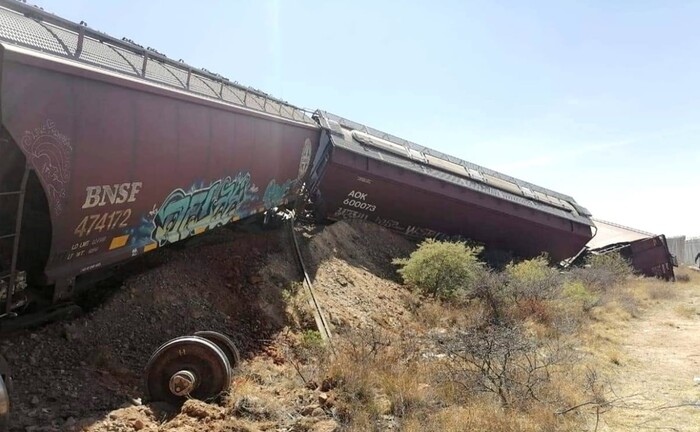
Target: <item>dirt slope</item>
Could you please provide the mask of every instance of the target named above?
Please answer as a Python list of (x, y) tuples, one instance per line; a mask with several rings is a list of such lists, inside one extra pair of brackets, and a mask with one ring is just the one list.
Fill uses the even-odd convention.
[[(14, 370), (13, 418), (12, 431), (35, 432), (76, 431), (93, 432), (165, 431), (184, 432), (207, 431), (256, 431), (260, 430), (326, 432), (337, 430), (332, 404), (325, 401), (322, 389), (304, 382), (293, 351), (300, 329), (289, 328), (287, 291), (300, 279), (286, 228), (274, 232), (240, 233), (222, 230), (198, 238), (187, 248), (158, 251), (137, 264), (143, 267), (131, 277), (105, 303), (87, 315), (69, 322), (59, 322), (32, 332), (23, 332), (3, 341), (0, 348)], [(369, 325), (397, 329), (410, 320), (402, 298), (403, 288), (391, 280), (396, 274), (390, 258), (407, 255), (414, 246), (399, 236), (372, 224), (341, 222), (304, 236), (303, 247), (321, 303), (335, 331)], [(144, 396), (142, 372), (151, 354), (162, 342), (203, 329), (222, 331), (232, 337), (240, 349), (243, 361), (237, 370), (231, 390), (218, 405), (190, 401), (178, 411), (159, 403), (140, 405), (139, 400)]]
[(397, 330), (410, 323), (411, 318), (405, 307), (406, 290), (397, 281), (396, 267), (391, 263), (393, 258), (408, 256), (415, 247), (412, 243), (379, 226), (360, 221), (343, 221), (329, 227), (309, 241), (307, 257), (316, 295), (329, 319), (333, 332), (342, 332), (346, 330), (376, 326), (388, 330)]

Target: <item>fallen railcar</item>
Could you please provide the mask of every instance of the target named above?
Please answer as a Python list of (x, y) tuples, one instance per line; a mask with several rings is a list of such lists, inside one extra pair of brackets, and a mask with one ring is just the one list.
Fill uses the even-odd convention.
[(677, 259), (670, 251), (666, 237), (603, 220), (595, 219), (596, 235), (586, 246), (586, 250), (571, 262), (576, 265), (581, 265), (585, 263), (585, 258), (591, 255), (603, 255), (613, 253), (618, 253), (627, 260), (635, 272), (641, 275), (663, 279), (667, 281), (675, 280), (674, 267), (678, 266)]
[(54, 299), (70, 296), (76, 277), (238, 219), (242, 219), (294, 201), (298, 196), (319, 141), (319, 126), (302, 110), (262, 92), (230, 82), (222, 77), (170, 59), (154, 51), (65, 20), (19, 2), (4, 0), (0, 2), (0, 238), (0, 287), (5, 297), (29, 284), (55, 287)]
[(570, 197), (455, 158), (326, 112), (317, 111), (314, 116), (323, 129), (320, 145), (310, 181), (315, 192), (316, 210), (323, 217), (331, 220), (348, 219), (362, 219), (374, 222), (409, 236), (445, 239), (468, 239), (483, 243), (490, 248), (508, 251), (524, 258), (546, 253), (554, 260), (559, 261), (576, 255), (592, 237), (591, 214)]

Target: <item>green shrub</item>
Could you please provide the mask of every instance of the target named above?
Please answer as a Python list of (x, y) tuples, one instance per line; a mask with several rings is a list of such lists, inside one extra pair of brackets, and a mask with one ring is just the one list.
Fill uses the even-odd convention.
[(580, 305), (583, 310), (587, 311), (591, 309), (599, 303), (600, 297), (589, 291), (583, 283), (579, 281), (570, 281), (565, 283), (562, 292), (563, 297)]
[(617, 252), (613, 252), (606, 254), (589, 256), (587, 260), (587, 267), (574, 269), (570, 273), (572, 279), (583, 283), (587, 288), (595, 290), (606, 290), (625, 281), (629, 276), (633, 274), (633, 270), (629, 262)]
[(591, 255), (588, 260), (591, 269), (596, 269), (607, 270), (614, 276), (620, 279), (624, 279), (632, 274), (633, 270), (629, 262), (617, 252), (606, 253), (608, 254), (596, 255)]
[(523, 299), (533, 299), (537, 300), (548, 299), (555, 297), (561, 286), (561, 276), (558, 271), (550, 266), (546, 256), (541, 256), (536, 258), (520, 262), (516, 264), (511, 263), (506, 267), (505, 271), (507, 278), (509, 296), (515, 301)]
[(458, 290), (469, 290), (478, 276), (483, 270), (483, 266), (476, 257), (481, 252), (480, 248), (471, 247), (459, 242), (446, 242), (429, 239), (422, 242), (417, 249), (406, 259), (395, 259), (394, 263), (402, 267), (398, 271), (405, 283), (416, 288), (425, 294), (442, 299), (452, 298)]
[(323, 356), (326, 347), (320, 333), (315, 330), (306, 330), (299, 334), (298, 340), (294, 348), (297, 357), (305, 361)]

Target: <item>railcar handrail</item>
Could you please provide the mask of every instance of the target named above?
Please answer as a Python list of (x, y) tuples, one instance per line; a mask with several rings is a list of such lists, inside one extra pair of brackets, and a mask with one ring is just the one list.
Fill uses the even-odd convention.
[[(150, 47), (145, 48), (127, 37), (119, 39), (97, 30), (91, 28), (83, 21), (76, 23), (48, 12), (39, 7), (15, 0), (0, 0), (0, 7), (22, 15), (41, 24), (65, 51), (65, 57), (112, 70), (117, 69), (107, 64), (85, 58), (85, 43), (88, 38), (96, 41), (116, 51), (134, 70), (134, 75), (140, 78), (199, 94), (204, 94), (228, 102), (264, 112), (273, 113), (286, 118), (311, 124), (315, 124), (309, 115), (311, 111), (291, 104), (253, 87), (245, 86), (204, 68), (193, 67), (182, 60), (176, 61)], [(147, 71), (150, 60), (161, 64), (181, 86), (173, 85), (173, 83), (147, 77)], [(62, 38), (43, 24), (45, 23), (55, 26), (62, 30), (74, 33), (77, 39), (73, 53)], [(135, 65), (114, 48), (122, 49), (142, 59), (142, 65)], [(191, 88), (192, 77), (200, 78), (201, 83), (212, 92), (203, 93)], [(228, 87), (235, 97), (240, 100), (240, 104), (224, 97), (224, 90)], [(176, 76), (166, 66), (177, 69), (187, 76), (186, 83)], [(248, 103), (248, 95), (263, 99), (257, 107)], [(40, 50), (41, 47), (8, 38), (10, 42)], [(218, 91), (209, 84), (206, 79), (218, 85)], [(243, 93), (242, 99), (235, 94), (235, 90)], [(271, 108), (268, 102), (272, 102), (280, 106)], [(282, 113), (286, 109), (292, 113)], [(123, 69), (118, 72), (126, 73)]]

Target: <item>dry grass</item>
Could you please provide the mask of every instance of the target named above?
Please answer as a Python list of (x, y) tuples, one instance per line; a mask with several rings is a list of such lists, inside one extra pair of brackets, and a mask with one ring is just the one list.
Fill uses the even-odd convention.
[(678, 294), (676, 291), (677, 287), (669, 283), (658, 282), (653, 284), (647, 285), (647, 298), (651, 300), (672, 300), (677, 298)]
[(681, 273), (681, 274), (676, 275), (676, 282), (681, 283), (689, 283), (691, 280), (691, 278), (689, 274), (685, 273)]
[[(582, 359), (576, 363), (552, 367), (548, 377), (538, 391), (541, 401), (531, 399), (505, 409), (498, 397), (446, 378), (445, 367), (449, 359), (439, 355), (439, 347), (430, 348), (430, 344), (418, 334), (393, 335), (374, 330), (360, 330), (337, 341), (335, 357), (327, 360), (327, 366), (317, 377), (318, 382), (329, 381), (337, 418), (347, 431), (387, 430), (391, 427), (404, 431), (461, 431), (465, 430), (484, 431), (568, 431), (580, 427), (584, 418), (578, 410), (566, 415), (556, 415), (556, 412), (594, 398), (587, 391), (584, 380), (585, 371), (589, 370), (591, 363)], [(531, 321), (533, 326), (545, 326), (537, 321)]]
[(484, 322), (487, 318), (489, 313), (486, 307), (481, 302), (468, 302), (463, 304), (445, 303), (424, 299), (415, 310), (416, 318), (421, 325), (426, 329), (437, 328), (453, 328), (457, 327), (470, 328), (477, 326)]
[(692, 270), (687, 267), (679, 267), (675, 269), (676, 282), (687, 283), (692, 282), (697, 284), (700, 280), (700, 273), (696, 271)]
[(697, 317), (699, 314), (697, 308), (693, 306), (689, 305), (679, 305), (674, 308), (674, 312), (679, 316), (685, 319), (691, 319)]
[[(375, 327), (350, 331), (335, 338), (335, 356), (316, 355), (319, 365), (312, 380), (327, 384), (336, 418), (346, 431), (384, 430), (421, 431), (558, 431), (581, 430), (595, 417), (595, 408), (604, 406), (609, 395), (593, 377), (618, 369), (629, 361), (621, 347), (627, 327), (643, 313), (646, 302), (674, 298), (674, 285), (629, 276), (626, 269), (619, 270), (612, 266), (578, 270), (567, 275), (545, 271), (535, 264), (517, 267), (523, 271), (499, 274), (491, 273), (468, 295), (454, 297), (448, 302), (423, 298), (407, 291), (401, 301), (414, 320), (402, 333), (382, 331)], [(484, 351), (484, 361), (502, 364), (502, 350), (514, 344), (509, 366), (507, 395), (488, 388), (490, 372), (498, 376), (499, 371), (479, 369), (480, 357), (458, 343), (465, 333), (483, 334), (498, 328), (518, 329), (513, 338), (495, 342), (494, 354)], [(544, 374), (528, 372), (528, 368), (540, 361), (550, 362)], [(563, 350), (546, 355), (547, 350), (558, 343)], [(540, 295), (539, 288), (546, 289), (547, 295)]]

